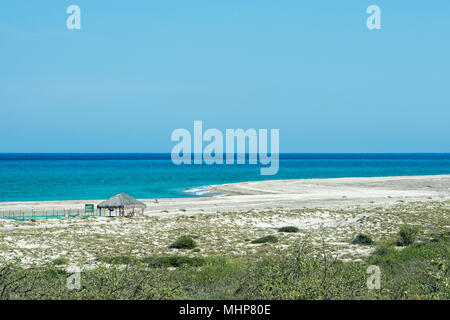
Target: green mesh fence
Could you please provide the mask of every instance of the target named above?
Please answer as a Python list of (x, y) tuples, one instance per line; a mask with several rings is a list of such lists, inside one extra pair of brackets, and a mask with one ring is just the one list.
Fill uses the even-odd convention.
[(80, 217), (87, 218), (95, 216), (103, 216), (98, 209), (87, 213), (82, 210), (63, 210), (41, 211), (25, 211), (7, 210), (5, 211), (0, 211), (0, 219), (14, 220), (18, 221), (35, 220), (55, 219), (74, 218)]

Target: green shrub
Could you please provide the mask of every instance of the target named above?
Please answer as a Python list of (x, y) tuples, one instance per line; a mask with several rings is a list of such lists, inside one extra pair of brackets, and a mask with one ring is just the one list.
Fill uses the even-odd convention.
[(126, 256), (117, 256), (115, 257), (98, 257), (97, 260), (98, 261), (104, 262), (109, 264), (120, 265), (131, 264), (135, 264), (137, 261), (137, 259), (132, 257)]
[(54, 265), (65, 265), (70, 262), (69, 261), (68, 259), (63, 257), (60, 257), (55, 259), (52, 261), (53, 266)]
[(391, 247), (384, 245), (381, 246), (376, 248), (374, 252), (373, 251), (373, 255), (380, 256), (384, 256), (389, 254), (389, 253), (394, 250)]
[(412, 244), (415, 242), (419, 229), (417, 226), (406, 225), (402, 225), (398, 234), (399, 238), (396, 243), (399, 246), (407, 246)]
[(317, 252), (312, 248), (303, 248), (301, 245), (298, 249), (289, 251), (283, 254), (266, 256), (255, 264), (250, 265), (248, 272), (238, 291), (242, 300), (263, 300), (267, 299), (282, 300), (290, 299), (299, 300), (324, 299), (345, 299), (349, 297), (359, 297), (367, 293), (366, 284), (365, 266), (359, 263), (344, 263), (338, 260), (316, 256)]
[(350, 243), (354, 244), (371, 245), (373, 244), (373, 241), (370, 236), (369, 236), (365, 234), (358, 234), (355, 239)]
[(61, 276), (66, 276), (66, 277), (71, 274), (66, 271), (66, 270), (58, 268), (51, 267), (47, 267), (42, 272), (44, 277), (53, 278)]
[(267, 235), (269, 236), (265, 236), (254, 240), (250, 243), (256, 244), (265, 243), (275, 243), (279, 240), (278, 239), (277, 237), (272, 235)]
[(380, 252), (375, 251), (367, 260), (368, 264), (379, 266), (382, 272), (384, 294), (391, 299), (450, 299), (450, 293), (449, 287), (450, 279), (450, 274), (447, 269), (449, 264), (449, 256), (448, 252), (450, 244), (448, 239), (442, 238), (435, 241), (425, 241), (418, 246), (412, 245), (408, 246), (401, 250), (390, 247), (386, 251)]
[(197, 244), (193, 238), (189, 236), (184, 236), (179, 238), (169, 246), (169, 248), (184, 249), (192, 249), (198, 246), (197, 245)]
[(295, 233), (300, 231), (299, 228), (298, 228), (294, 226), (284, 226), (286, 227), (282, 227), (278, 229), (278, 232)]
[[(262, 257), (210, 257), (202, 259), (196, 259), (181, 257), (152, 257), (141, 259), (130, 259), (141, 262), (128, 268), (113, 266), (82, 270), (82, 287), (78, 290), (67, 290), (66, 283), (71, 273), (51, 265), (33, 268), (25, 268), (18, 262), (7, 264), (0, 263), (0, 299), (29, 300), (79, 299), (84, 300), (102, 299), (111, 300), (149, 300), (170, 299), (182, 300), (189, 299), (199, 300), (294, 299), (324, 299), (328, 300), (349, 299), (402, 299), (450, 300), (449, 253), (450, 242), (447, 235), (434, 236), (435, 241), (423, 241), (420, 246), (409, 246), (399, 251), (391, 245), (375, 252), (362, 262), (345, 262), (337, 260), (320, 252), (311, 245), (303, 244), (288, 251), (278, 252)], [(367, 268), (370, 264), (380, 266), (382, 278), (382, 290), (367, 290)], [(154, 266), (184, 266), (170, 272), (163, 268), (149, 266), (143, 261), (156, 262)]]
[(153, 256), (147, 257), (142, 259), (142, 262), (147, 263), (151, 267), (179, 267), (184, 265), (193, 266), (202, 266), (205, 262), (204, 258), (195, 257), (193, 258), (180, 256), (162, 257)]

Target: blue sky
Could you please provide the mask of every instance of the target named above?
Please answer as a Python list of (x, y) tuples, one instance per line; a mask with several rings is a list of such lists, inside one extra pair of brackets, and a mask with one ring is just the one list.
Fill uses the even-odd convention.
[[(187, 0), (179, 1), (90, 1), (84, 0), (32, 1), (17, 0), (0, 3), (0, 152), (169, 152), (173, 146), (169, 136), (175, 128), (192, 129), (194, 120), (202, 120), (205, 128), (280, 128), (280, 152), (450, 152), (450, 2), (446, 0), (427, 1), (298, 1)], [(381, 7), (382, 30), (367, 30), (365, 9), (373, 3)], [(81, 7), (81, 30), (68, 30), (66, 9), (71, 3)]]

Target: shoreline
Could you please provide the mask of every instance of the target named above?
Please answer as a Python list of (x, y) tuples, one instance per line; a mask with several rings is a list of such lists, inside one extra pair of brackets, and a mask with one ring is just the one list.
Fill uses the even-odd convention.
[[(12, 261), (20, 257), (22, 266), (28, 267), (47, 265), (61, 257), (67, 259), (66, 270), (87, 269), (106, 266), (97, 258), (126, 256), (137, 257), (182, 255), (192, 257), (212, 257), (217, 256), (242, 257), (271, 255), (272, 249), (280, 252), (305, 240), (320, 251), (326, 242), (328, 252), (343, 261), (361, 261), (375, 250), (375, 246), (362, 246), (351, 244), (357, 233), (369, 234), (378, 244), (391, 239), (403, 224), (419, 225), (424, 235), (448, 232), (450, 227), (450, 175), (433, 176), (318, 179), (256, 181), (222, 185), (214, 189), (230, 195), (206, 197), (161, 199), (155, 204), (152, 199), (143, 199), (147, 206), (143, 217), (103, 217), (51, 219), (20, 221), (0, 219), (0, 230), (4, 236), (0, 242), (0, 261)], [(0, 210), (11, 210), (72, 208), (81, 210), (87, 202), (96, 204), (102, 200), (91, 201), (76, 200), (72, 201), (23, 202), (0, 203)], [(183, 235), (194, 235), (201, 251), (175, 251), (169, 246)], [(255, 244), (251, 241), (268, 235), (276, 236), (279, 242), (271, 244)], [(279, 233), (279, 227), (294, 226), (300, 230), (296, 233)]]
[[(182, 214), (211, 213), (255, 209), (274, 208), (282, 206), (291, 209), (319, 207), (332, 208), (339, 207), (377, 205), (385, 206), (400, 201), (450, 200), (450, 175), (424, 175), (419, 176), (363, 177), (339, 178), (266, 180), (231, 183), (213, 186), (209, 189), (206, 196), (175, 198), (159, 198), (156, 204), (153, 199), (138, 199), (147, 204), (144, 214), (152, 216), (163, 216), (175, 214)], [(73, 200), (0, 202), (0, 211), (9, 210), (42, 210), (65, 209), (84, 209), (84, 204), (88, 203), (96, 205), (104, 199), (95, 200)]]
[[(420, 179), (430, 177), (443, 178), (450, 177), (450, 174), (430, 174), (428, 175), (413, 175), (385, 176), (351, 177), (325, 178), (304, 178), (300, 179), (296, 178), (288, 179), (251, 180), (247, 181), (232, 182), (220, 184), (204, 185), (190, 188), (183, 191), (181, 193), (192, 195), (187, 197), (166, 197), (156, 198), (159, 200), (164, 199), (168, 200), (187, 199), (195, 198), (196, 199), (207, 197), (225, 196), (234, 195), (234, 193), (229, 190), (230, 194), (216, 194), (215, 191), (220, 190), (224, 187), (244, 184), (255, 183), (278, 182), (284, 182), (301, 181), (305, 182), (312, 181), (324, 181), (355, 179), (367, 179), (372, 180), (385, 179), (418, 178)], [(106, 199), (63, 199), (61, 200), (28, 200), (6, 201), (0, 201), (0, 206), (3, 204), (26, 203), (38, 203), (69, 202), (99, 202)], [(135, 198), (141, 201), (145, 201), (150, 202), (155, 199), (154, 197), (152, 198)], [(198, 190), (201, 194), (195, 194)]]

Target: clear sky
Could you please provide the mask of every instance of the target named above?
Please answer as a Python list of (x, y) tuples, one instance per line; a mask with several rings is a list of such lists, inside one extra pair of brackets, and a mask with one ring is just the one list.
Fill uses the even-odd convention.
[[(450, 1), (384, 0), (309, 1), (291, 0), (190, 0), (154, 1), (46, 0), (34, 1), (16, 0), (0, 2), (0, 152), (169, 152), (175, 143), (170, 141), (171, 132), (178, 127), (192, 130), (194, 120), (202, 120), (205, 128), (273, 128), (280, 129), (280, 152), (450, 152)], [(81, 7), (81, 30), (68, 30), (66, 9), (71, 3)], [(368, 30), (366, 7), (373, 4), (380, 6), (382, 30)]]

